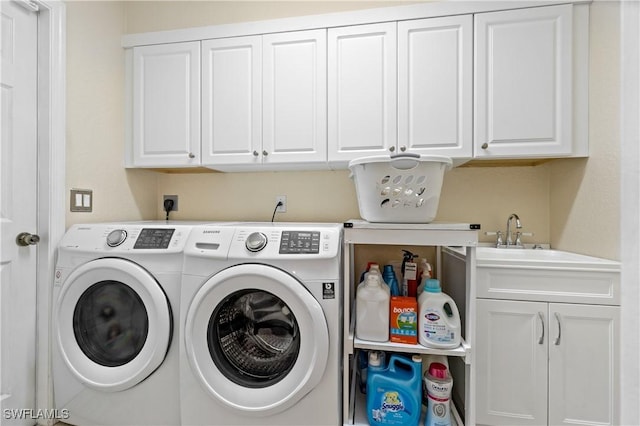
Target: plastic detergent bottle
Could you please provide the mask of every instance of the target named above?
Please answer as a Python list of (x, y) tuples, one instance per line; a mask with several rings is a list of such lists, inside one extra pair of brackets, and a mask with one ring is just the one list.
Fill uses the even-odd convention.
[(427, 412), (425, 426), (451, 426), (450, 401), (451, 393), (453, 385), (453, 381), (445, 365), (437, 362), (435, 362), (430, 365), (428, 370), (424, 377), (423, 392), (427, 394)]
[(368, 262), (367, 266), (365, 271), (363, 271), (360, 277), (360, 283), (364, 282), (368, 273), (373, 271), (374, 272), (380, 273), (379, 265), (375, 262)]
[(395, 272), (392, 265), (384, 265), (382, 276), (385, 282), (386, 282), (390, 289), (391, 296), (399, 296), (400, 294), (399, 284), (398, 283)]
[(389, 311), (390, 295), (382, 281), (380, 275), (369, 273), (363, 285), (358, 286), (356, 294), (356, 337), (365, 340), (383, 342), (389, 341)]
[(421, 259), (421, 264), (419, 271), (421, 278), (421, 282), (417, 289), (417, 297), (419, 297), (422, 293), (426, 284), (426, 280), (432, 277), (432, 269), (430, 264), (425, 259)]
[(459, 311), (455, 303), (452, 298), (441, 291), (439, 281), (435, 279), (427, 279), (423, 292), (420, 296), (418, 301), (419, 309), (419, 343), (426, 347), (439, 348), (455, 348), (459, 346), (461, 338), (461, 327)]
[[(422, 359), (419, 355), (415, 355), (410, 359), (398, 354), (392, 354), (386, 368), (370, 368), (367, 383), (367, 415), (370, 425), (392, 425), (415, 426), (419, 424), (421, 412), (421, 396), (422, 388), (421, 383)], [(372, 361), (371, 356), (369, 362), (370, 367)]]

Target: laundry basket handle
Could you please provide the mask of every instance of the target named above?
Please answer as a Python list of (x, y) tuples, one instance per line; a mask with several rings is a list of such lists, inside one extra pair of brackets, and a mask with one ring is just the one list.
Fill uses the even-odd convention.
[(420, 154), (412, 153), (399, 153), (391, 155), (390, 154), (390, 159), (392, 160), (400, 158), (412, 158), (419, 159), (421, 158)]
[(390, 165), (394, 168), (398, 170), (409, 170), (417, 167), (420, 163), (419, 161), (421, 157), (419, 154), (411, 153), (399, 153), (401, 154), (390, 155)]

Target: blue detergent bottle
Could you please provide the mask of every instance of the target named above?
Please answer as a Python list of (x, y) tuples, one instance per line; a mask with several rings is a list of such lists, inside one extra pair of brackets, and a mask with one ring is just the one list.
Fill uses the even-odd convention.
[[(418, 355), (408, 358), (398, 354), (392, 354), (387, 367), (376, 366), (376, 360), (369, 359), (369, 370), (367, 382), (367, 416), (370, 425), (391, 425), (418, 426), (421, 414), (422, 384), (421, 376), (422, 372), (422, 358)], [(374, 368), (371, 368), (373, 360)]]
[(400, 291), (398, 281), (394, 270), (392, 265), (384, 265), (383, 270), (382, 276), (384, 281), (386, 282), (390, 289), (390, 296), (400, 296)]

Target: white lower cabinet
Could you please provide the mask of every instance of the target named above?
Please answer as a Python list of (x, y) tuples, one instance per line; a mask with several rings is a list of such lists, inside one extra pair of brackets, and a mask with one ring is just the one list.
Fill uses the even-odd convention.
[(477, 424), (499, 425), (618, 424), (618, 387), (619, 307), (581, 304), (537, 302), (507, 300), (480, 299), (476, 302), (477, 312), (475, 355), (476, 376)]

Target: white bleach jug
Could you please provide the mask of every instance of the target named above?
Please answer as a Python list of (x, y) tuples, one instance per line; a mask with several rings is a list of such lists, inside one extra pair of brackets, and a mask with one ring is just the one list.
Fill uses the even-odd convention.
[(372, 341), (385, 342), (389, 340), (389, 312), (390, 294), (380, 275), (375, 273), (368, 274), (364, 282), (358, 286), (356, 297), (356, 337), (360, 339)]

